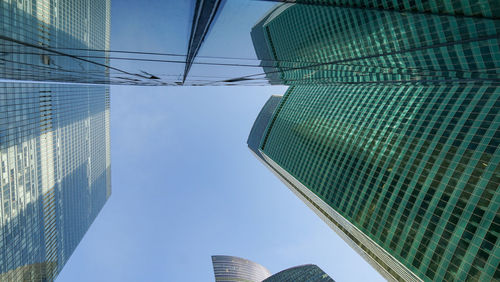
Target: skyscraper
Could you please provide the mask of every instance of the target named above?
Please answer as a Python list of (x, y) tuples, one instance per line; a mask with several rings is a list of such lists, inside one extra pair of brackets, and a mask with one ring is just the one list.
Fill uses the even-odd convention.
[(254, 262), (239, 257), (218, 255), (212, 257), (213, 268), (214, 268), (215, 281), (238, 282), (280, 282), (284, 281), (305, 282), (334, 282), (334, 280), (332, 279), (317, 266), (312, 264), (298, 266), (286, 269), (273, 275), (263, 266)]
[(246, 259), (241, 258), (232, 256), (216, 255), (212, 257), (212, 261), (214, 272), (215, 277), (215, 281), (247, 281), (245, 282), (261, 281), (270, 276), (272, 274), (266, 268), (261, 265)]
[(345, 83), (363, 83), (438, 82), (458, 82), (473, 81), (498, 83), (498, 19), (461, 17), (436, 14), (405, 13), (389, 10), (380, 10), (312, 5), (284, 4), (272, 8), (253, 28), (251, 34), (257, 56), (261, 59), (267, 77), (273, 84), (300, 85)]
[(1, 2), (0, 7), (2, 14), (0, 18), (0, 77), (4, 79), (88, 83), (107, 83), (109, 79), (108, 67), (109, 61), (107, 54), (103, 50), (109, 50), (110, 22), (110, 1), (85, 0), (81, 1), (61, 1), (37, 0), (9, 1)]
[(487, 280), (500, 279), (500, 239), (500, 165), (500, 116), (498, 112), (500, 103), (500, 21), (480, 16), (472, 17), (417, 13), (401, 13), (396, 11), (308, 5), (284, 5), (271, 11), (253, 29), (254, 44), (267, 44), (255, 47), (258, 53), (272, 56), (265, 75), (276, 82), (291, 85), (279, 103), (267, 103), (257, 118), (249, 138), (249, 148), (298, 196), (346, 241), (383, 275), (390, 280)]
[(356, 8), (381, 9), (391, 11), (395, 11), (452, 15), (471, 17), (500, 18), (500, 5), (493, 0), (481, 1), (459, 1), (461, 2), (443, 0), (425, 1), (420, 0), (408, 2), (394, 1), (360, 0), (296, 0), (292, 1), (286, 0), (267, 0), (265, 1), (292, 3), (308, 5), (329, 6), (347, 6)]
[(108, 62), (105, 54), (94, 62), (85, 61), (80, 56), (89, 52), (85, 49), (109, 50), (109, 31), (110, 1), (32, 1), (4, 1), (0, 3), (0, 80), (0, 135), (1, 206), (0, 211), (0, 281), (51, 281), (57, 276), (111, 194), (109, 116), (109, 87), (79, 84), (45, 83), (41, 81), (72, 82), (107, 82), (109, 73), (102, 63)]
[(196, 2), (193, 14), (193, 20), (191, 26), (191, 30), (190, 37), (188, 45), (185, 68), (183, 78), (183, 82), (185, 81), (195, 58), (202, 45), (204, 41), (206, 36), (210, 30), (213, 22), (217, 17), (225, 3), (225, 0), (196, 0)]

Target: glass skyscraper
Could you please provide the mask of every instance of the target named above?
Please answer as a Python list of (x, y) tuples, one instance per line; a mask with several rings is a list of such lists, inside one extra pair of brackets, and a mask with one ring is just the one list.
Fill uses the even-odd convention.
[(108, 54), (103, 51), (109, 49), (110, 23), (110, 0), (82, 0), (76, 1), (24, 0), (20, 1), (8, 0), (1, 0), (0, 5), (0, 78), (18, 80), (68, 82), (91, 83), (109, 83), (109, 75), (107, 65), (109, 65)]
[(183, 82), (186, 80), (187, 76), (196, 56), (202, 45), (206, 37), (210, 30), (212, 25), (218, 14), (225, 4), (225, 0), (196, 0), (193, 15), (193, 20), (191, 26), (191, 31), (187, 51), (185, 68), (183, 78)]
[(259, 264), (246, 259), (241, 258), (233, 256), (216, 255), (212, 257), (212, 262), (214, 271), (215, 281), (228, 281), (226, 282), (234, 281), (251, 282), (262, 281), (272, 274), (263, 266)]
[(500, 18), (500, 6), (496, 0), (470, 1), (461, 1), (439, 0), (428, 1), (424, 0), (407, 1), (389, 0), (384, 1), (376, 0), (296, 0), (292, 1), (282, 0), (269, 0), (267, 1), (280, 2), (284, 2), (288, 3), (292, 2), (300, 4), (327, 6), (347, 6), (356, 8), (375, 9), (381, 9), (391, 11), (397, 11), (423, 13), (450, 15), (456, 15), (470, 17)]
[[(298, 196), (387, 279), (405, 281), (458, 280), (487, 281), (500, 279), (500, 151), (500, 21), (496, 19), (498, 7), (487, 2), (471, 15), (442, 7), (458, 7), (454, 1), (430, 1), (426, 5), (440, 8), (430, 13), (399, 11), (392, 9), (366, 9), (320, 5), (283, 5), (275, 7), (253, 28), (252, 35), (257, 52), (270, 82), (291, 85), (284, 96), (277, 102), (272, 97), (257, 118), (249, 138), (249, 148)], [(473, 3), (462, 3), (460, 7), (479, 7)]]
[(281, 282), (285, 281), (304, 282), (334, 282), (334, 280), (330, 277), (317, 266), (312, 264), (307, 264), (286, 269), (275, 274), (262, 281), (265, 282)]
[(24, 0), (17, 1), (0, 1), (0, 100), (0, 266), (0, 281), (52, 281), (61, 270), (111, 194), (109, 115), (109, 87), (83, 84), (67, 84), (59, 82), (107, 82), (109, 73), (103, 65), (108, 61), (104, 53), (100, 59), (87, 60), (82, 57), (92, 49), (100, 50), (109, 49), (110, 2), (93, 0), (75, 1)]

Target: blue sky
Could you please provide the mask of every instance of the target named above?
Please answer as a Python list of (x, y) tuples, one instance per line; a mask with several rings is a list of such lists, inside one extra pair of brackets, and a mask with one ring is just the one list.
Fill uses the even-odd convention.
[[(112, 180), (113, 194), (59, 276), (57, 281), (214, 281), (210, 256), (217, 254), (235, 255), (258, 262), (274, 273), (289, 267), (309, 263), (315, 263), (337, 281), (384, 281), (377, 273), (251, 154), (246, 145), (246, 139), (254, 120), (262, 106), (270, 95), (284, 93), (286, 87), (136, 87), (112, 86), (111, 92)], [(188, 1), (117, 1), (112, 1), (112, 49), (119, 49), (185, 53), (189, 22), (187, 13), (191, 7)], [(249, 28), (270, 5), (240, 0), (228, 0), (227, 14), (222, 14), (218, 24), (201, 53), (216, 55), (227, 53), (232, 56), (252, 56)], [(182, 69), (182, 66), (149, 66), (148, 70), (171, 72)], [(232, 41), (220, 43), (225, 34)], [(240, 20), (231, 25), (231, 18)], [(123, 63), (121, 67), (134, 67)]]

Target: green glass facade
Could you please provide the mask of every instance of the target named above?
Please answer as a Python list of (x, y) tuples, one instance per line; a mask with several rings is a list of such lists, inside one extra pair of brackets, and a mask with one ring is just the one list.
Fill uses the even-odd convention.
[[(275, 63), (266, 65), (266, 75), (274, 83), (291, 85), (273, 113), (259, 147), (263, 162), (277, 174), (286, 184), (380, 272), (389, 280), (462, 281), (467, 280), (480, 281), (500, 280), (500, 153), (499, 149), (500, 137), (500, 21), (485, 17), (498, 10), (497, 6), (473, 14), (478, 17), (468, 17), (421, 13), (403, 13), (395, 11), (310, 5), (284, 5), (274, 9), (255, 26), (252, 32), (254, 43), (266, 43), (255, 47), (258, 54), (268, 54)], [(454, 5), (453, 1), (431, 1), (430, 5), (442, 3)]]
[(306, 265), (303, 265), (290, 268), (279, 272), (262, 281), (263, 282), (280, 282), (284, 281), (305, 282), (334, 282), (334, 280), (330, 277), (317, 266), (315, 265), (310, 264)]
[[(387, 0), (309, 0), (296, 0), (295, 3), (331, 6), (348, 6), (352, 7), (390, 10), (410, 12), (429, 13), (475, 17), (500, 18), (500, 6), (498, 0), (465, 1), (453, 0), (436, 0), (432, 1), (420, 0), (409, 1)], [(277, 2), (287, 2), (285, 1), (277, 0)]]
[[(466, 85), (462, 86), (435, 85), (429, 86), (387, 86), (359, 85), (355, 86), (295, 86), (286, 93), (261, 144), (262, 152), (287, 171), (353, 224), (419, 276), (431, 280), (466, 278), (482, 275), (487, 278), (498, 277), (497, 267), (499, 262), (497, 240), (500, 223), (498, 189), (500, 175), (498, 146), (500, 121), (498, 111), (500, 91), (498, 87)], [(445, 109), (459, 108), (469, 104), (470, 108), (462, 113)], [(486, 121), (489, 115), (495, 119), (492, 123)], [(441, 98), (445, 103), (436, 103)], [(366, 103), (372, 99), (377, 103)]]
[(272, 82), (290, 85), (306, 84), (359, 83), (380, 83), (444, 81), (448, 82), (473, 81), (498, 82), (500, 73), (500, 42), (499, 38), (500, 20), (481, 18), (455, 17), (443, 15), (402, 13), (393, 11), (308, 5), (296, 5), (281, 5), (272, 10), (251, 30), (256, 52), (261, 59), (267, 76)]

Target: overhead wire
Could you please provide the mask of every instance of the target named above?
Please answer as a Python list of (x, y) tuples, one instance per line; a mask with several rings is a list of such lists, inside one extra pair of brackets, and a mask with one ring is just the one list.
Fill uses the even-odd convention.
[(49, 48), (22, 41), (2, 35), (0, 35), (0, 40), (3, 40), (8, 41), (22, 45), (27, 46), (34, 48), (61, 55), (63, 55), (79, 60), (96, 65), (115, 70), (128, 75), (134, 76), (138, 76), (144, 78), (144, 76), (139, 75), (141, 74), (136, 74), (125, 71), (118, 68), (97, 62), (96, 62), (70, 54), (65, 53)]
[[(121, 50), (105, 50), (101, 49), (79, 48), (55, 47), (50, 47), (50, 49), (71, 50), (85, 51), (94, 52), (117, 53), (126, 53), (142, 55), (153, 55), (170, 56), (185, 57), (185, 54), (170, 53), (152, 52), (133, 51)], [(267, 58), (267, 59), (250, 58), (236, 57), (214, 56), (208, 56), (198, 55), (197, 58), (217, 59), (230, 60), (251, 60), (263, 62), (278, 62), (282, 63), (286, 62), (291, 63), (305, 63), (316, 64), (322, 62), (314, 61), (294, 60), (284, 59), (276, 60)], [(430, 33), (429, 32), (430, 38), (437, 38), (439, 34), (435, 31)], [(486, 26), (480, 30), (476, 30), (476, 32), (485, 32)], [(445, 32), (451, 32), (451, 27), (448, 27), (449, 28), (441, 31)], [(426, 41), (419, 42), (423, 44), (427, 43), (431, 43), (434, 41), (428, 42)], [(422, 20), (418, 20), (414, 22), (417, 24)], [(176, 63), (181, 61), (171, 61)], [(165, 62), (170, 62), (169, 60), (165, 60)], [(184, 63), (186, 62), (183, 59), (182, 61)], [(247, 66), (253, 66), (252, 64)], [(366, 22), (363, 26), (367, 24)], [(242, 64), (244, 66), (248, 65)], [(237, 64), (233, 64), (236, 66)]]
[[(441, 69), (417, 68), (408, 67), (388, 66), (374, 66), (370, 65), (338, 63), (337, 65), (357, 67), (375, 68), (383, 70), (390, 70), (392, 71), (400, 69), (404, 70), (407, 72), (414, 72), (414, 74), (423, 75), (428, 75), (424, 72), (431, 72), (444, 71)], [(151, 59), (138, 58), (118, 57), (92, 56), (80, 55), (80, 57), (89, 58), (107, 59), (118, 60), (126, 60), (148, 62), (171, 63), (185, 63), (182, 61)], [(283, 68), (282, 66), (274, 65), (267, 65), (261, 64), (257, 65), (239, 64), (226, 63), (208, 62), (195, 62), (195, 64), (208, 65), (223, 66), (246, 67), (266, 67)], [(297, 64), (306, 64), (300, 68), (308, 68), (317, 67), (317, 64), (324, 64), (321, 62), (304, 62), (296, 61)], [(484, 74), (484, 72), (470, 71), (461, 70), (447, 69), (447, 71), (460, 72), (471, 74)], [(7, 52), (10, 54), (40, 55), (44, 55), (43, 53), (25, 52)], [(277, 63), (286, 63), (291, 61), (273, 60)], [(498, 68), (485, 68), (484, 70), (493, 70)], [(57, 54), (54, 56), (65, 56)], [(287, 69), (282, 70), (287, 72)], [(362, 72), (365, 73), (372, 73), (370, 72)]]
[[(238, 57), (216, 56), (208, 56), (198, 55), (194, 64), (213, 66), (245, 67), (263, 67), (276, 68), (265, 72), (229, 78), (223, 77), (215, 81), (207, 79), (206, 85), (225, 84), (251, 83), (251, 81), (266, 81), (265, 77), (259, 78), (255, 77), (276, 73), (310, 69), (327, 70), (322, 68), (329, 65), (352, 66), (371, 68), (376, 67), (383, 71), (388, 69), (393, 73), (411, 73), (411, 75), (434, 76), (428, 72), (444, 71), (442, 69), (414, 68), (394, 65), (386, 66), (374, 66), (357, 64), (353, 61), (374, 57), (406, 52), (412, 50), (402, 50), (404, 51), (377, 54), (363, 57), (324, 62), (310, 62), (306, 60), (281, 60)], [(140, 71), (145, 74), (128, 72), (122, 69), (113, 67), (106, 63), (96, 62), (88, 59), (97, 59), (124, 60), (141, 62), (168, 63), (185, 64), (185, 60), (175, 60), (125, 57), (95, 56), (91, 55), (92, 52), (102, 52), (106, 54), (118, 54), (179, 57), (186, 58), (186, 54), (181, 54), (173, 52), (168, 53), (126, 50), (107, 50), (101, 49), (39, 46), (31, 43), (24, 42), (4, 36), (0, 36), (0, 40), (7, 40), (11, 44), (0, 44), (0, 46), (12, 46), (26, 48), (34, 48), (52, 53), (49, 56), (65, 56), (104, 67), (110, 75), (109, 83), (117, 83), (113, 79), (132, 81), (136, 83), (142, 82), (149, 84), (154, 83), (152, 77), (161, 76), (150, 71)], [(48, 71), (66, 72), (69, 74), (74, 73), (79, 75), (84, 74), (91, 77), (92, 70), (69, 70), (47, 67)], [(200, 61), (200, 59), (259, 61), (260, 64), (213, 62)], [(484, 71), (495, 70), (486, 68), (479, 71), (445, 69), (445, 71), (460, 72), (465, 74), (486, 75)], [(298, 3), (296, 4), (331, 6), (356, 9), (361, 8), (347, 5), (312, 3)], [(429, 14), (425, 12), (404, 10), (397, 13), (414, 14)], [(371, 10), (395, 12), (394, 10), (362, 7), (363, 10)], [(296, 3), (296, 1), (284, 0), (260, 0), (258, 1)], [(66, 53), (60, 51), (86, 51), (87, 55)], [(178, 79), (167, 81), (163, 80), (155, 84), (170, 83), (177, 83)], [(15, 52), (0, 52), (0, 60), (2, 54), (10, 53), (21, 54), (29, 52)], [(418, 25), (420, 19), (416, 15), (413, 22)], [(112, 76), (118, 73), (123, 74), (131, 77)], [(178, 77), (180, 74), (166, 74), (170, 77)], [(190, 80), (189, 81), (200, 83), (205, 80)], [(283, 66), (287, 64), (299, 64), (297, 66)], [(99, 77), (100, 73), (96, 71), (94, 76)], [(33, 55), (48, 55), (39, 53), (33, 53)], [(33, 63), (32, 67), (42, 67)], [(367, 74), (377, 72), (362, 71)], [(445, 42), (443, 46), (454, 43)], [(456, 15), (461, 18), (470, 16)], [(200, 78), (203, 76), (189, 76)], [(497, 37), (493, 34), (490, 38)], [(492, 77), (493, 81), (498, 80)], [(365, 22), (363, 26), (369, 24)], [(104, 78), (103, 82), (108, 81)]]
[[(102, 49), (80, 48), (56, 47), (50, 47), (51, 49), (60, 50), (66, 50), (85, 51), (94, 52), (117, 53), (123, 53), (143, 55), (167, 56), (180, 57), (186, 57), (186, 54), (174, 53), (151, 52), (145, 51), (138, 51), (118, 50)], [(256, 58), (236, 57), (220, 56), (215, 56), (199, 55), (195, 57), (198, 58), (221, 59), (247, 60), (251, 60), (262, 61)], [(9, 46), (13, 47), (17, 45), (14, 45), (0, 44), (0, 46)], [(268, 61), (274, 61), (273, 59)], [(26, 47), (28, 46), (23, 46)], [(263, 60), (266, 61), (268, 60)]]
[[(444, 47), (460, 43), (464, 43), (487, 40), (492, 39), (500, 38), (500, 34), (493, 34), (495, 35), (484, 36), (476, 38), (460, 40), (461, 41), (456, 41), (440, 43), (433, 44), (421, 47), (415, 47), (407, 49), (395, 51), (367, 55), (358, 57), (342, 59), (327, 62), (323, 62), (303, 67), (297, 67), (281, 68), (278, 70), (264, 72), (238, 77), (233, 78), (233, 80), (242, 79), (246, 79), (258, 76), (267, 75), (275, 73), (280, 73), (284, 71), (301, 70), (311, 67), (320, 67), (328, 65), (332, 65), (349, 62), (367, 59), (379, 57), (399, 54), (403, 54), (408, 52), (417, 51), (434, 48)], [(500, 78), (496, 79), (491, 80), (500, 82)], [(225, 81), (217, 81), (213, 83), (224, 82)]]
[[(215, 56), (197, 56), (200, 58), (230, 60), (253, 60), (260, 61), (260, 64), (227, 63), (215, 62), (209, 62), (197, 60), (194, 64), (217, 66), (244, 67), (266, 67), (275, 68), (276, 70), (236, 77), (228, 78), (221, 78), (217, 81), (208, 81), (206, 85), (225, 83), (231, 84), (240, 83), (246, 81), (254, 80), (256, 76), (262, 76), (275, 73), (293, 71), (295, 70), (314, 69), (326, 70), (321, 68), (328, 65), (353, 66), (371, 68), (375, 67), (381, 70), (389, 70), (392, 72), (413, 72), (412, 75), (433, 76), (426, 73), (432, 72), (443, 71), (442, 69), (418, 68), (414, 68), (403, 66), (396, 66), (392, 65), (388, 66), (355, 64), (354, 61), (363, 59), (404, 53), (413, 51), (439, 47), (456, 44), (458, 42), (445, 42), (421, 47), (398, 51), (382, 53), (355, 58), (325, 62), (316, 62), (287, 60), (257, 59)], [(184, 60), (173, 60), (142, 58), (128, 57), (112, 57), (108, 56), (78, 55), (63, 53), (54, 50), (73, 50), (91, 52), (120, 53), (124, 53), (140, 55), (153, 55), (185, 57), (183, 54), (152, 52), (129, 51), (123, 50), (104, 50), (83, 48), (45, 47), (37, 46), (29, 43), (25, 43), (14, 41), (10, 41), (19, 45), (24, 48), (34, 48), (52, 53), (51, 54), (28, 52), (0, 52), (0, 54), (22, 54), (60, 56), (68, 57), (104, 67), (111, 75), (113, 71), (135, 77), (135, 82), (152, 78), (151, 71), (147, 72), (143, 71), (146, 75), (128, 72), (99, 62), (95, 62), (87, 59), (131, 60), (129, 61), (168, 63), (180, 63), (185, 64)], [(485, 71), (496, 70), (498, 68), (485, 68), (478, 71), (446, 69), (445, 71), (459, 72), (467, 74), (488, 75)], [(48, 67), (48, 70), (72, 73), (70, 72), (89, 75), (92, 71), (65, 70), (61, 68), (54, 68)], [(490, 36), (463, 40), (458, 43), (478, 41), (499, 37), (496, 35)], [(287, 67), (286, 64), (298, 64), (299, 66)], [(32, 67), (43, 68), (43, 66), (33, 64)], [(134, 80), (130, 78), (114, 77), (119, 79)], [(167, 74), (175, 78), (178, 74)], [(263, 62), (269, 62), (273, 64), (266, 64)], [(492, 81), (498, 81), (494, 77)], [(97, 70), (96, 76), (100, 75)], [(4, 37), (0, 39), (9, 40)], [(0, 45), (7, 46), (5, 43)], [(363, 73), (371, 73), (365, 71)], [(173, 83), (177, 83), (174, 79)], [(151, 84), (150, 80), (147, 84)]]

